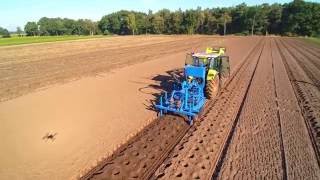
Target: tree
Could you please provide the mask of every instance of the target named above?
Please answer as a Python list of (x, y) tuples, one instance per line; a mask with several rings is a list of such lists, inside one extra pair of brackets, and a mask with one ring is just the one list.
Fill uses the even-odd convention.
[(19, 37), (22, 36), (23, 31), (22, 31), (20, 27), (17, 27), (16, 33), (17, 33)]
[(171, 31), (170, 29), (171, 33), (176, 34), (180, 34), (182, 30), (183, 26), (182, 28), (182, 23), (183, 15), (181, 9), (178, 9), (180, 10), (170, 13), (170, 19), (169, 21), (171, 25), (170, 24)]
[(230, 14), (231, 16), (232, 21), (230, 25), (231, 27), (231, 33), (238, 33), (247, 34), (248, 30), (247, 30), (245, 22), (246, 20), (246, 14), (248, 10), (248, 6), (244, 3), (241, 4), (236, 6), (232, 9)]
[(307, 2), (300, 0), (294, 0), (293, 2), (286, 4), (283, 5), (283, 8), (281, 22), (282, 33), (286, 35), (306, 35), (310, 36), (318, 32), (319, 32), (319, 24), (318, 19), (313, 19), (315, 18), (319, 18), (320, 16), (318, 11), (319, 9), (320, 4), (318, 3), (313, 3)]
[(137, 28), (136, 23), (135, 15), (133, 13), (129, 13), (128, 16), (128, 24), (130, 31), (131, 29), (132, 35), (134, 35)]
[(79, 35), (91, 35), (91, 36), (97, 33), (98, 26), (97, 23), (94, 22), (88, 19), (83, 19), (85, 20), (80, 19), (79, 21), (78, 19), (78, 26), (80, 26), (80, 30), (78, 34)]
[(3, 38), (7, 38), (11, 37), (9, 31), (7, 29), (0, 27), (0, 34), (2, 37)]
[(269, 22), (268, 15), (270, 10), (270, 6), (267, 4), (263, 4), (257, 7), (258, 10), (255, 17), (256, 29), (256, 33), (260, 35), (263, 34), (268, 34), (268, 28), (270, 23)]
[(318, 3), (312, 3), (311, 8), (310, 8), (312, 13), (312, 17), (313, 16), (310, 22), (310, 23), (312, 26), (312, 32), (311, 36), (315, 36), (320, 37), (320, 25), (319, 21), (320, 17), (320, 4)]
[(134, 34), (136, 31), (140, 33), (144, 32), (146, 28), (145, 25), (145, 16), (147, 16), (143, 13), (139, 13), (131, 11), (127, 11), (123, 10), (105, 16), (99, 21), (98, 26), (101, 31), (105, 34), (110, 34), (108, 33), (117, 34), (124, 34), (122, 35), (130, 34)]
[(216, 34), (218, 30), (219, 26), (218, 20), (217, 19), (215, 15), (214, 15), (212, 10), (205, 10), (204, 12), (205, 16), (204, 23), (204, 28), (203, 33), (208, 34)]
[(226, 35), (227, 31), (227, 26), (232, 20), (232, 16), (231, 18), (229, 9), (223, 8), (221, 11), (221, 15), (219, 19), (220, 24), (224, 25), (223, 26), (223, 35)]
[(151, 10), (149, 10), (148, 13), (145, 18), (145, 32), (147, 35), (148, 31), (150, 33), (152, 30), (152, 22), (153, 14)]
[(270, 6), (270, 10), (268, 14), (269, 24), (268, 31), (272, 34), (279, 34), (281, 31), (280, 32), (281, 24), (282, 8), (280, 4), (274, 4)]
[(194, 10), (186, 10), (185, 14), (184, 12), (183, 24), (186, 29), (186, 33), (189, 34), (194, 34), (195, 31), (197, 27), (198, 21), (197, 23), (197, 18), (196, 11)]
[(146, 32), (147, 26), (146, 22), (147, 24), (147, 14), (139, 12), (132, 12), (135, 16), (135, 21), (136, 25), (135, 34), (145, 34)]
[(77, 27), (77, 21), (76, 21), (72, 19), (64, 18), (63, 21), (63, 25), (65, 28), (66, 29), (65, 34), (70, 35), (74, 35), (78, 34)]
[(246, 17), (245, 22), (246, 29), (251, 32), (251, 35), (254, 35), (254, 32), (256, 24), (256, 19), (258, 12), (258, 10), (256, 6), (251, 6), (253, 7), (249, 7), (246, 13)]
[(202, 34), (204, 30), (205, 15), (203, 11), (202, 12), (201, 7), (198, 7), (196, 11), (195, 10), (196, 18), (196, 33), (198, 33)]
[(67, 30), (64, 25), (63, 19), (59, 18), (48, 18), (44, 17), (40, 19), (37, 24), (39, 25), (40, 36), (41, 35), (54, 35), (59, 36), (57, 35), (62, 35), (66, 34)]
[(228, 8), (224, 8), (200, 9), (202, 8), (172, 11), (166, 9), (162, 9), (154, 13), (150, 9), (148, 13), (123, 10), (103, 16), (98, 23), (88, 19), (82, 19), (76, 20), (64, 18), (51, 18), (43, 17), (37, 22), (30, 22), (25, 27), (25, 31), (28, 36), (33, 35), (92, 35), (100, 33), (107, 34), (116, 34), (120, 35), (153, 33), (154, 34), (214, 34), (218, 33), (224, 35), (233, 33), (247, 35), (251, 33), (260, 35), (270, 33), (274, 34), (295, 35), (320, 36), (320, 23), (318, 22), (320, 18), (320, 3), (306, 2), (302, 0), (296, 0), (286, 4), (265, 4), (253, 6), (248, 6), (244, 3)]
[(24, 28), (24, 30), (28, 37), (29, 36), (34, 36), (38, 35), (39, 32), (37, 23), (35, 22), (27, 22), (27, 23)]
[(202, 8), (182, 10), (171, 12), (167, 9), (162, 9), (154, 13), (150, 11), (146, 14), (139, 12), (122, 10), (105, 16), (99, 21), (99, 29), (106, 34), (110, 33), (115, 34), (148, 34), (146, 33), (163, 34), (215, 34), (217, 33), (225, 35), (231, 33), (237, 34), (237, 33), (246, 35), (251, 33), (260, 35), (269, 33), (276, 34), (286, 34), (309, 35), (316, 36), (320, 34), (320, 23), (317, 22), (320, 17), (320, 3), (305, 2), (301, 0), (295, 0), (292, 2), (284, 5), (278, 4), (265, 4), (253, 6), (248, 6), (244, 3), (238, 5), (234, 7), (226, 8), (215, 8), (202, 10)]
[(164, 21), (163, 17), (158, 14), (156, 14), (152, 17), (151, 21), (152, 27), (152, 32), (156, 34), (162, 34), (164, 31)]

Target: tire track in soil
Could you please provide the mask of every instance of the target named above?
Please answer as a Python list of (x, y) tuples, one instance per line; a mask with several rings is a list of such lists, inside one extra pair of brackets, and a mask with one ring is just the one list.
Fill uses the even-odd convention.
[[(296, 96), (299, 102), (300, 107), (305, 119), (308, 121), (307, 125), (312, 129), (314, 140), (318, 147), (316, 151), (320, 151), (320, 93), (318, 87), (314, 86), (313, 81), (304, 70), (300, 65), (292, 54), (286, 49), (282, 53), (282, 58), (289, 76), (291, 82), (296, 94)], [(277, 41), (278, 48), (283, 48), (281, 41)], [(320, 153), (316, 153), (319, 154), (320, 158)]]
[(210, 104), (204, 114), (196, 124), (190, 129), (186, 135), (176, 147), (156, 172), (151, 179), (190, 179), (190, 177), (197, 179), (210, 179), (212, 175), (213, 169), (218, 161), (218, 156), (223, 150), (223, 145), (228, 139), (230, 133), (233, 129), (238, 112), (249, 87), (261, 55), (262, 50), (264, 47), (264, 41), (261, 41), (254, 49), (252, 53), (247, 58), (244, 64), (221, 92), (218, 99)]
[(190, 127), (184, 120), (182, 117), (166, 116), (160, 119), (156, 119), (149, 125), (114, 152), (113, 155), (104, 160), (96, 167), (83, 177), (80, 179), (123, 179), (132, 178), (143, 179), (151, 174), (160, 164), (169, 152), (178, 142)]
[(286, 163), (284, 149), (282, 142), (282, 130), (280, 124), (280, 116), (278, 112), (278, 108), (275, 97), (276, 95), (273, 72), (273, 66), (271, 56), (271, 44), (270, 39), (267, 39), (267, 44), (265, 47), (252, 81), (252, 84), (244, 101), (243, 107), (239, 112), (237, 125), (230, 141), (230, 145), (226, 146), (225, 151), (221, 156), (220, 161), (213, 174), (213, 179), (286, 179)]
[[(131, 177), (141, 179), (148, 179), (160, 164), (168, 154), (170, 150), (174, 149), (174, 142), (170, 146), (166, 143), (163, 145), (163, 143), (159, 143), (154, 144), (153, 148), (148, 151), (148, 154), (152, 153), (156, 154), (154, 158), (150, 159), (144, 158), (142, 163), (140, 158), (143, 157), (143, 153), (139, 153), (139, 156), (136, 156), (137, 153), (131, 154), (127, 152), (127, 156), (124, 161), (123, 154), (127, 151), (127, 147), (131, 147), (133, 145), (138, 144), (136, 149), (142, 148), (141, 146), (149, 143), (145, 137), (150, 136), (155, 136), (152, 134), (156, 134), (157, 130), (151, 130), (154, 128), (157, 129), (166, 128), (175, 131), (175, 130), (171, 128), (172, 124), (168, 124), (162, 125), (156, 124), (158, 125), (150, 125), (144, 128), (137, 136), (133, 137), (130, 141), (123, 145), (110, 157), (104, 160), (96, 167), (80, 179), (101, 179), (105, 178), (110, 179), (121, 179)], [(259, 41), (249, 52), (237, 69), (243, 69), (243, 65), (244, 66), (249, 64), (248, 59), (255, 51), (259, 45), (263, 41)], [(165, 133), (160, 134), (158, 133), (155, 139), (164, 139), (161, 141), (164, 141), (168, 135)], [(141, 162), (138, 164), (143, 164), (143, 170), (136, 170), (137, 168), (136, 164), (131, 162)], [(168, 146), (163, 149), (168, 149), (160, 153), (156, 152), (158, 147), (160, 146)], [(236, 77), (237, 73), (233, 73), (229, 81), (226, 82), (226, 86)], [(179, 142), (180, 136), (172, 135), (169, 137), (175, 137), (176, 139), (171, 141)], [(181, 135), (186, 134), (187, 130), (181, 129)], [(194, 126), (190, 128), (187, 124), (187, 129), (194, 131)], [(184, 119), (176, 117), (176, 118), (182, 123)], [(200, 124), (197, 120), (195, 124)], [(213, 100), (210, 105), (214, 104)], [(160, 128), (155, 128), (155, 126), (159, 127)], [(165, 138), (161, 137), (165, 135)], [(119, 169), (123, 171), (119, 172)], [(128, 160), (130, 159), (129, 165)], [(175, 132), (179, 134), (180, 132)], [(164, 117), (167, 118), (167, 116)], [(183, 124), (186, 125), (186, 123)]]
[[(283, 127), (280, 112), (280, 105), (278, 104), (282, 103), (278, 101), (280, 101), (280, 93), (278, 93), (278, 89), (279, 85), (282, 86), (278, 83), (278, 79), (276, 77), (276, 69), (278, 66), (275, 67), (275, 63), (276, 65), (273, 49), (274, 51), (274, 46), (272, 46), (272, 40), (270, 44), (272, 64), (273, 81), (274, 91), (275, 101), (276, 105), (277, 117), (279, 124), (279, 131), (281, 151), (282, 162), (283, 178), (284, 179), (288, 179), (287, 170), (287, 162), (284, 144), (284, 138)], [(277, 62), (279, 62), (278, 60)]]
[[(292, 115), (298, 112), (302, 113), (303, 120), (297, 121), (291, 121), (298, 117), (296, 116), (286, 118), (288, 119), (289, 127), (291, 122), (291, 126), (295, 126), (295, 132), (287, 133), (289, 136), (293, 134), (296, 135), (298, 134), (300, 138), (291, 139), (288, 143), (299, 140), (302, 141), (301, 147), (291, 151), (292, 152), (304, 153), (301, 155), (296, 154), (294, 157), (303, 157), (303, 160), (296, 160), (296, 162), (293, 162), (292, 169), (296, 168), (295, 164), (303, 164), (309, 172), (297, 170), (299, 172), (294, 172), (294, 177), (298, 177), (302, 178), (309, 177), (313, 178), (316, 177), (319, 179), (320, 155), (319, 151), (320, 147), (319, 128), (320, 130), (320, 92), (315, 86), (310, 83), (311, 81), (306, 73), (299, 64), (295, 58), (282, 44), (281, 40), (277, 39), (276, 44), (284, 66), (294, 94), (298, 102), (299, 110), (292, 111), (291, 114)], [(313, 168), (307, 167), (306, 162), (311, 162)], [(305, 137), (307, 136), (311, 142), (308, 142)], [(284, 100), (282, 103), (286, 104), (288, 102)], [(309, 157), (314, 155), (314, 159)], [(280, 91), (283, 93), (289, 91)], [(299, 150), (303, 148), (303, 151)], [(287, 95), (283, 95), (287, 97)]]
[[(314, 66), (315, 64), (303, 55), (299, 53), (299, 49), (298, 51), (294, 46), (294, 48), (290, 48), (290, 47), (286, 41), (280, 39), (280, 41), (282, 44), (286, 49), (294, 58), (307, 75), (312, 81), (316, 87), (320, 90), (320, 69), (319, 69), (315, 66)], [(316, 59), (315, 60), (316, 62)]]

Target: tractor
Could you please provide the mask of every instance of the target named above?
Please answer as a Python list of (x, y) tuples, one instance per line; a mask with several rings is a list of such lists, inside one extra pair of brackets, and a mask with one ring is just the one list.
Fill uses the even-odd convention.
[(159, 115), (161, 116), (168, 113), (178, 114), (187, 117), (189, 124), (192, 125), (193, 121), (202, 109), (206, 101), (214, 98), (218, 93), (223, 83), (230, 75), (229, 57), (225, 55), (226, 49), (221, 47), (219, 48), (207, 48), (205, 52), (193, 53), (187, 54), (185, 63), (184, 72), (184, 80), (174, 87), (171, 93), (164, 92), (164, 95), (161, 96), (158, 104), (155, 105), (156, 109), (159, 110)]

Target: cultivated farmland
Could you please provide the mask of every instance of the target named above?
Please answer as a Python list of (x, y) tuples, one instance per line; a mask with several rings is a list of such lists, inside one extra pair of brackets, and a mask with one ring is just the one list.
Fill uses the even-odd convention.
[[(136, 36), (134, 37), (115, 37), (77, 41), (4, 47), (0, 47), (0, 136), (1, 140), (0, 167), (0, 179), (45, 179), (49, 177), (56, 179), (80, 178), (85, 179), (125, 179), (129, 178), (146, 179), (209, 179), (213, 178), (230, 179), (320, 179), (320, 142), (319, 138), (320, 104), (320, 48), (296, 38), (271, 37), (201, 36)], [(217, 97), (207, 102), (203, 110), (192, 127), (186, 124), (183, 117), (170, 115), (158, 119), (153, 106), (158, 93), (168, 89), (174, 80), (173, 76), (183, 68), (185, 53), (202, 50), (208, 46), (225, 46), (230, 57), (231, 69), (231, 76)]]

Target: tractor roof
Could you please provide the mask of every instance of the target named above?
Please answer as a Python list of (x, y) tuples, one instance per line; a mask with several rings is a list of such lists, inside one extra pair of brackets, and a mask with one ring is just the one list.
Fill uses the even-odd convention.
[(199, 52), (201, 53), (196, 53), (192, 55), (193, 57), (206, 58), (215, 58), (219, 56), (219, 54), (217, 53), (211, 53)]

